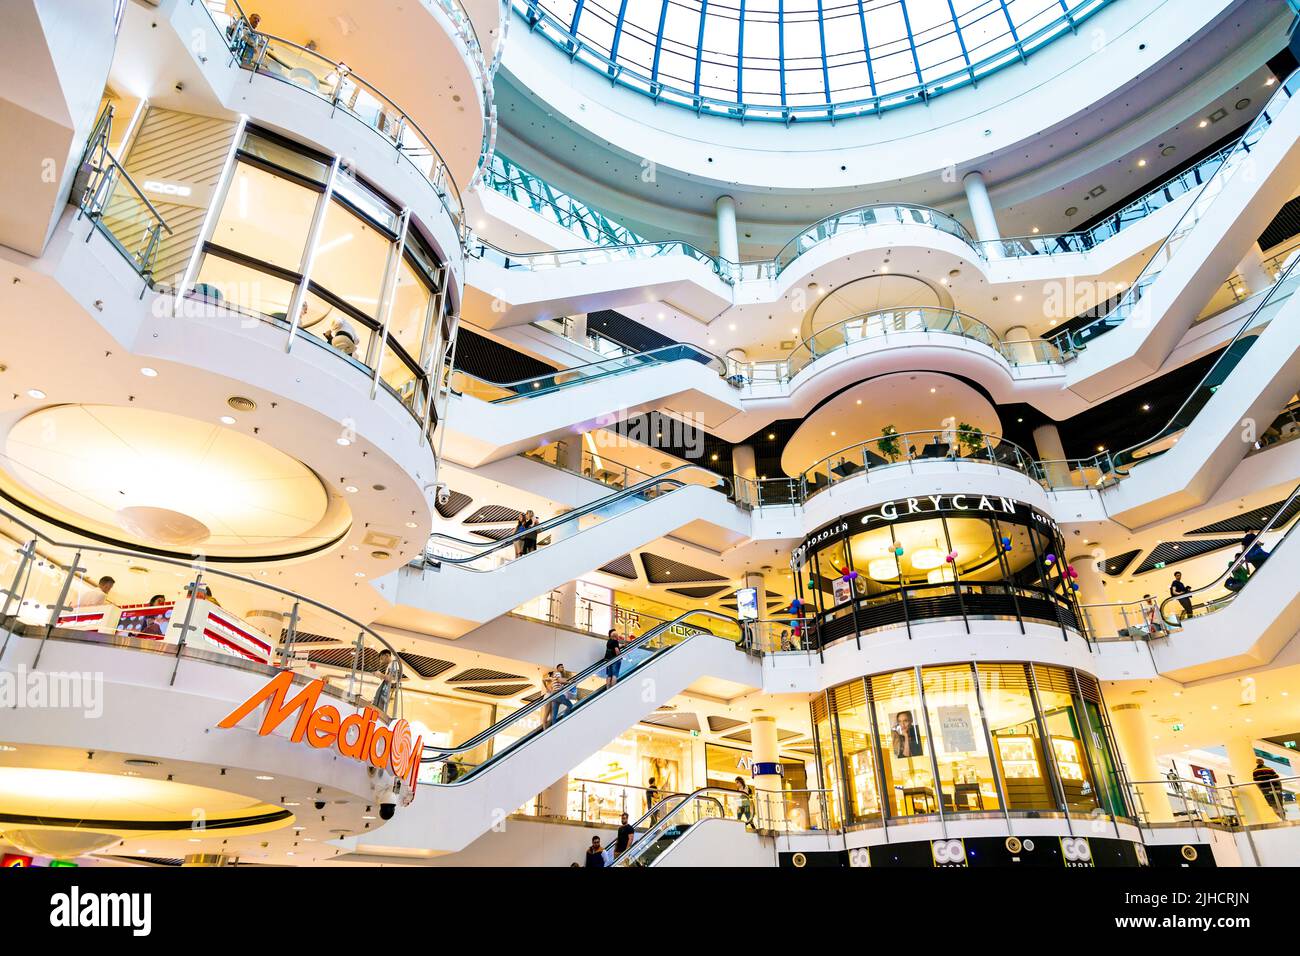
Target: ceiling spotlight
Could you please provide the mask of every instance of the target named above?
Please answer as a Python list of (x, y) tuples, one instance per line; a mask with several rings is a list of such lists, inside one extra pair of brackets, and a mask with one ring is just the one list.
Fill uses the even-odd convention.
[(350, 439), (342, 436), (336, 439), (336, 443), (341, 446), (347, 447), (353, 443)]
[(1015, 295), (1014, 299), (1018, 302), (1022, 301), (1023, 297), (1021, 294), (1017, 294), (1018, 295)]
[(36, 388), (27, 389), (28, 396), (38, 400), (46, 398), (46, 394), (43, 390)]
[(358, 487), (354, 485), (346, 485), (345, 490), (349, 493), (355, 494), (359, 491)]
[(363, 578), (367, 576), (366, 575), (365, 573), (360, 571), (356, 571), (358, 572), (355, 572), (355, 576), (359, 578)]
[(935, 394), (937, 392), (937, 388), (933, 387), (932, 386), (929, 390), (931, 394)]
[(272, 775), (256, 775), (255, 779), (259, 781), (271, 781), (275, 779)]
[(236, 423), (236, 419), (231, 416), (221, 416), (219, 420), (223, 424), (228, 425), (233, 425)]
[(1275, 85), (1276, 81), (1276, 77), (1269, 77), (1265, 82), (1265, 86), (1268, 87)]
[(1209, 125), (1208, 120), (1202, 119), (1197, 126), (1200, 128), (1204, 128)]
[(1144, 167), (1147, 165), (1147, 161), (1144, 159), (1139, 159), (1137, 163), (1138, 167)]
[(1151, 410), (1150, 409), (1150, 405), (1148, 404), (1143, 404), (1141, 407), (1142, 411), (1146, 412)]
[(775, 433), (769, 433), (767, 436), (768, 440), (775, 440), (776, 436)]
[(1038, 234), (1040, 230), (1039, 231), (1039, 227), (1035, 226), (1031, 229), (1031, 234)]
[(416, 522), (406, 522), (406, 527), (413, 529), (417, 528), (418, 526)]
[(140, 370), (141, 374), (150, 378), (157, 377), (158, 371), (151, 367), (142, 367)]

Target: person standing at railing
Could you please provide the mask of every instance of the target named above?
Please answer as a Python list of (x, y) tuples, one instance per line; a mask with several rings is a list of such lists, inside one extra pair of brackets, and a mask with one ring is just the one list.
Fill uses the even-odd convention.
[(381, 677), (372, 702), (374, 707), (382, 712), (387, 713), (388, 705), (393, 689), (400, 683), (401, 675), (401, 663), (390, 650), (384, 649), (380, 654), (376, 671)]
[(1274, 770), (1266, 765), (1263, 758), (1256, 758), (1256, 765), (1252, 773), (1252, 779), (1261, 792), (1271, 808), (1281, 817), (1286, 816), (1283, 804), (1283, 789), (1280, 782), (1280, 775)]
[(1173, 580), (1170, 585), (1170, 595), (1176, 598), (1183, 610), (1182, 618), (1191, 617), (1193, 612), (1192, 598), (1182, 596), (1190, 593), (1192, 589), (1182, 581), (1182, 575), (1181, 571), (1175, 571)]
[(740, 795), (737, 813), (737, 821), (744, 820), (748, 829), (752, 829), (754, 816), (753, 807), (753, 789), (738, 775), (735, 780)]
[(1159, 617), (1159, 611), (1151, 594), (1144, 594), (1141, 606), (1144, 624), (1148, 636), (1154, 636), (1165, 632), (1165, 628)]

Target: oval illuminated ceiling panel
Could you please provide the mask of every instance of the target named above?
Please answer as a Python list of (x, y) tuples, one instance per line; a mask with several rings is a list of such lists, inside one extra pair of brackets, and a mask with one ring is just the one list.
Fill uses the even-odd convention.
[(331, 497), (313, 469), (266, 443), (225, 426), (152, 410), (113, 406), (60, 405), (33, 412), (14, 425), (4, 441), (4, 491), (40, 515), (92, 535), (166, 551), (200, 551), (213, 557), (274, 555), (312, 550), (338, 538), (351, 520), (345, 504)]

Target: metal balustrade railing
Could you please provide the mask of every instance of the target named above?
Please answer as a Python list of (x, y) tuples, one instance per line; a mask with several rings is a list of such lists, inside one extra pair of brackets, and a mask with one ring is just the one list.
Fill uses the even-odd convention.
[(30, 666), (36, 668), (49, 641), (74, 641), (110, 645), (171, 656), (173, 684), (183, 660), (201, 660), (269, 674), (289, 668), (306, 680), (324, 678), (328, 693), (358, 707), (368, 705), (392, 717), (402, 714), (402, 685), (408, 676), (401, 654), (387, 639), (365, 624), (323, 602), (265, 581), (225, 571), (202, 559), (173, 557), (123, 546), (109, 547), (82, 541), (56, 539), (6, 508), (0, 508), (0, 617), (4, 630), (1, 657), (13, 633), (41, 639)]

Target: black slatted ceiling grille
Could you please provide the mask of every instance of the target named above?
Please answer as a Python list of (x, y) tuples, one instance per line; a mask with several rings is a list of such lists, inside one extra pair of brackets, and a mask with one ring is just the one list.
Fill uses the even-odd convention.
[(476, 686), (472, 688), (463, 688), (462, 690), (474, 693), (497, 697), (507, 697), (514, 696), (529, 688), (530, 684), (525, 683), (521, 684), (497, 684)]
[(502, 527), (500, 528), (491, 528), (473, 529), (472, 534), (486, 538), (491, 540), (498, 541), (514, 533), (514, 527)]
[(430, 679), (456, 666), (451, 662), (442, 660), (424, 655), (409, 653), (399, 653), (400, 658), (415, 671), (421, 678)]
[(485, 524), (509, 522), (513, 523), (518, 521), (523, 513), (503, 506), (482, 506), (472, 513), (468, 518), (464, 519), (464, 524)]
[(452, 518), (472, 502), (472, 497), (453, 490), (449, 492), (449, 497), (446, 504), (436, 503), (435, 507), (439, 515), (445, 519)]
[(519, 352), (462, 326), (457, 337), (454, 367), (484, 380), (496, 383), (508, 383), (544, 375), (554, 371), (554, 367)]
[(641, 723), (673, 729), (698, 731), (700, 729), (698, 720), (695, 714), (690, 712), (683, 712), (679, 713), (656, 713), (642, 719)]
[(687, 582), (723, 581), (727, 580), (724, 576), (710, 572), (667, 558), (647, 552), (639, 552), (640, 558), (649, 582), (653, 584), (661, 584)]
[(743, 725), (745, 721), (727, 717), (710, 715), (706, 717), (708, 728), (711, 732), (718, 733)]
[(587, 314), (587, 329), (638, 351), (645, 351), (675, 344), (674, 340), (643, 325), (613, 310), (598, 310)]
[(1296, 197), (1285, 203), (1266, 229), (1259, 239), (1260, 249), (1268, 249), (1285, 241), (1300, 233), (1300, 197)]
[[(339, 643), (338, 639), (301, 630), (298, 630), (294, 639), (296, 643), (324, 643), (335, 644)], [(288, 634), (288, 628), (282, 628), (280, 636), (281, 641), (287, 640)]]
[(137, 865), (143, 865), (161, 867), (181, 867), (184, 861), (179, 858), (168, 858), (144, 856), (109, 855), (108, 859), (115, 859)]
[(470, 681), (496, 681), (525, 680), (521, 675), (484, 668), (470, 668), (447, 679), (447, 683), (456, 683)]
[[(308, 659), (312, 662), (351, 669), (356, 651), (355, 646), (342, 646), (337, 648), (329, 648), (309, 651)], [(361, 669), (368, 671), (376, 671), (379, 667), (379, 652), (367, 646), (362, 649)]]
[(526, 696), (522, 699), (524, 703), (533, 703), (541, 699), (544, 695), (545, 691), (539, 691)]
[[(1249, 531), (1259, 531), (1283, 503), (1283, 499), (1221, 521), (1202, 526), (1187, 533), (1191, 534), (1232, 533), (1236, 532), (1243, 534)], [(1300, 512), (1300, 498), (1296, 498), (1274, 527), (1275, 530), (1283, 527)]]
[(1166, 542), (1159, 545), (1150, 552), (1136, 569), (1134, 573), (1141, 574), (1154, 569), (1156, 565), (1162, 563), (1167, 567), (1214, 551), (1239, 545), (1239, 539), (1207, 539), (1205, 540), (1188, 540), (1177, 542)]
[(1113, 555), (1106, 559), (1103, 572), (1109, 576), (1121, 576), (1141, 552), (1139, 548), (1117, 555)]
[(631, 555), (625, 555), (600, 567), (599, 571), (629, 580), (636, 580), (638, 576), (636, 568), (632, 559)]
[(668, 588), (668, 592), (695, 599), (702, 599), (711, 597), (727, 589), (725, 585), (718, 586), (707, 586), (676, 588)]

